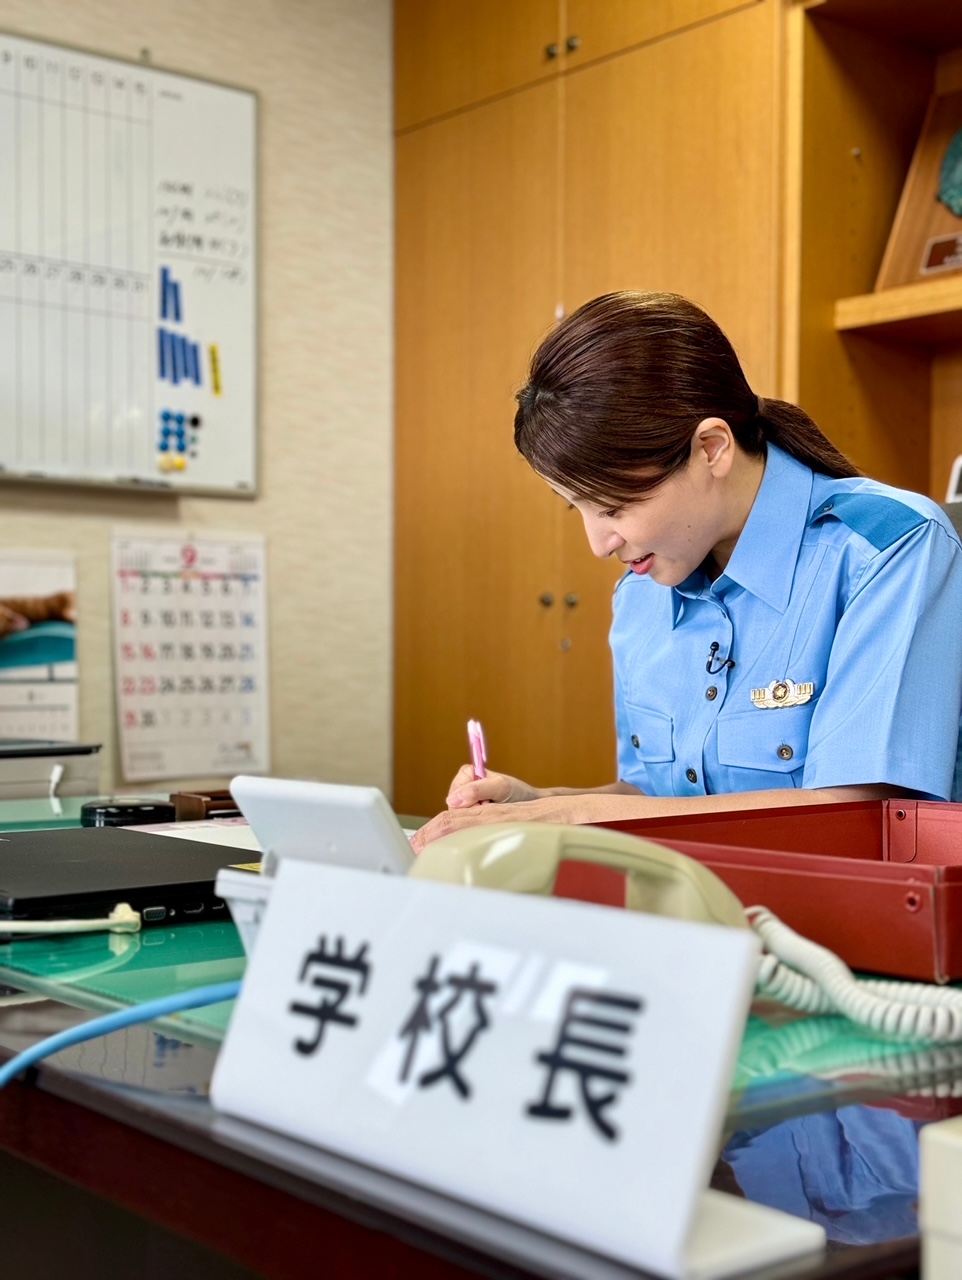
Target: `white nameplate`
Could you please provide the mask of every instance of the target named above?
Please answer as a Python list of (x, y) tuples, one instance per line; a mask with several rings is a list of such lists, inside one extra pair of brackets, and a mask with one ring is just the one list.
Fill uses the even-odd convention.
[[(754, 984), (759, 944), (751, 932), (647, 916), (580, 903), (444, 885), (285, 859), (281, 866), (211, 1087), (215, 1107), (436, 1189), (607, 1256), (669, 1276), (725, 1274), (726, 1262), (693, 1261), (707, 1230), (726, 1244), (729, 1271), (746, 1260), (732, 1256), (732, 1225), (713, 1232), (705, 1219), (704, 1194), (718, 1151), (729, 1088)], [(758, 1262), (812, 1248), (824, 1238), (818, 1227), (764, 1210), (767, 1235)], [(793, 1244), (773, 1243), (772, 1223), (784, 1217)], [(717, 1196), (747, 1214), (758, 1207)]]

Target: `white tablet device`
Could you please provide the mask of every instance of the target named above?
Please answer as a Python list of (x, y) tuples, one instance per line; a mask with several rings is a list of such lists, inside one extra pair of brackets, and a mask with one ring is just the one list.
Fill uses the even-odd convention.
[(264, 873), (273, 874), (278, 857), (288, 857), (404, 875), (415, 860), (408, 840), (384, 794), (376, 787), (343, 785), (242, 775), (232, 779), (230, 791), (264, 851)]

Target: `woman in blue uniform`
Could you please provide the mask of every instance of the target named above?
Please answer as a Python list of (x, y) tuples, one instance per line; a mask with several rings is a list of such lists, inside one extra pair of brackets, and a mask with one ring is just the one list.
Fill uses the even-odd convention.
[(615, 293), (590, 301), (559, 325), (538, 349), (519, 399), (514, 438), (524, 458), (582, 518), (593, 553), (622, 560), (627, 571), (615, 590), (612, 630), (618, 748), (618, 780), (600, 789), (537, 788), (498, 772), (478, 781), (466, 765), (452, 783), (446, 811), (421, 830), (420, 845), (466, 823), (525, 819), (582, 822), (913, 794), (938, 800), (951, 798), (962, 710), (962, 546), (948, 519), (930, 499), (863, 478), (799, 407), (754, 394), (725, 335), (701, 309), (675, 294)]

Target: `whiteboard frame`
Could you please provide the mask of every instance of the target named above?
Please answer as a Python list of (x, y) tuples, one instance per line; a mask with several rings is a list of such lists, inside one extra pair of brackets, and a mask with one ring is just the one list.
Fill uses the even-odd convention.
[(256, 216), (250, 232), (254, 256), (254, 269), (251, 274), (253, 347), (252, 442), (253, 475), (250, 487), (231, 488), (149, 478), (111, 478), (49, 475), (28, 470), (16, 471), (0, 465), (0, 492), (8, 486), (16, 490), (22, 486), (63, 490), (100, 491), (142, 494), (167, 498), (183, 496), (253, 500), (261, 496), (262, 457), (261, 427), (262, 419), (261, 332), (260, 320), (261, 274), (260, 214), (262, 197), (260, 160), (262, 93), (245, 85), (195, 74), (172, 66), (153, 63), (149, 48), (142, 49), (140, 59), (126, 58), (99, 49), (50, 39), (44, 36), (2, 26), (0, 38), (31, 42), (46, 48), (98, 59), (119, 65), (172, 76), (212, 87), (230, 90), (251, 97), (254, 109), (252, 148), (253, 188), (256, 204)]

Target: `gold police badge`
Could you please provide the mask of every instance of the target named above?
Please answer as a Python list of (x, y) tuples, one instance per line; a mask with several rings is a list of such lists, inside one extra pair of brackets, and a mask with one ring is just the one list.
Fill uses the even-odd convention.
[(767, 687), (752, 689), (751, 700), (756, 707), (763, 709), (796, 706), (809, 702), (814, 695), (814, 682), (796, 683), (788, 678), (771, 682)]

